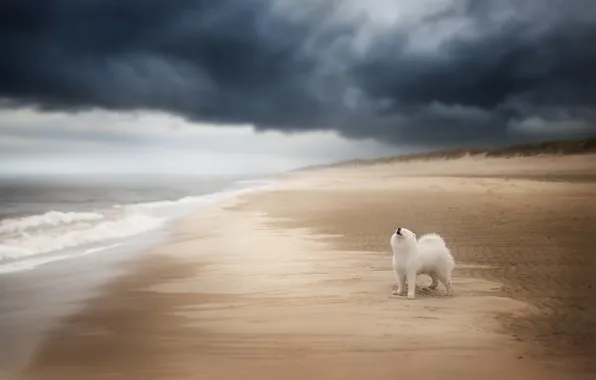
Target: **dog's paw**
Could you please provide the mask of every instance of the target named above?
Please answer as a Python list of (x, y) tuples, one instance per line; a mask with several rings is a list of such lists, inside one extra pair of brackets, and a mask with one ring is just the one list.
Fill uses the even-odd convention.
[(407, 299), (409, 300), (413, 300), (415, 299), (415, 295), (407, 295)]
[(398, 296), (404, 295), (406, 294), (402, 291), (398, 290), (393, 290), (392, 293), (393, 295)]

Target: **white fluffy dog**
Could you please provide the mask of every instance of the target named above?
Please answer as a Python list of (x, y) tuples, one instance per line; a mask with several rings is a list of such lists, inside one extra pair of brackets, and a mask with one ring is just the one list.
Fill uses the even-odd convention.
[(451, 274), (455, 264), (453, 257), (450, 251), (447, 247), (442, 237), (436, 234), (425, 234), (418, 241), (415, 233), (405, 228), (398, 228), (391, 237), (390, 242), (393, 253), (393, 266), (397, 282), (397, 290), (392, 293), (395, 295), (405, 295), (407, 286), (407, 299), (415, 299), (416, 277), (419, 274), (427, 274), (432, 278), (432, 282), (429, 288), (434, 289), (438, 286), (439, 280), (445, 287), (448, 295), (453, 295), (454, 293), (451, 283)]

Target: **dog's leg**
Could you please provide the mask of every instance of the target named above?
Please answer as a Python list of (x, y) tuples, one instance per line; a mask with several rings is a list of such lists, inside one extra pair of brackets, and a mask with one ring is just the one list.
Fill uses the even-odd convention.
[(430, 286), (429, 285), (429, 289), (436, 289), (439, 284), (439, 279), (436, 273), (432, 272), (430, 274), (431, 279), (432, 277), (432, 282)]
[(396, 270), (394, 270), (397, 283), (397, 290), (393, 291), (392, 294), (395, 295), (402, 295), (405, 291), (405, 277), (403, 274)]
[(408, 288), (407, 297), (409, 299), (415, 299), (416, 281), (416, 271), (409, 271), (407, 274), (407, 290)]
[(400, 288), (399, 295), (405, 295), (407, 291), (407, 290), (406, 274), (403, 272), (400, 273), (399, 274)]
[(445, 286), (446, 292), (448, 296), (453, 296), (454, 294), (454, 290), (451, 283), (451, 275), (448, 273), (440, 273), (439, 275), (438, 273), (439, 279), (443, 284)]

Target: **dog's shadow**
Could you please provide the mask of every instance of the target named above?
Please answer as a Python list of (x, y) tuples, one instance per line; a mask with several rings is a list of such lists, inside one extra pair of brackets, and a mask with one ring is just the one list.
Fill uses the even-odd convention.
[[(446, 296), (445, 292), (440, 290), (439, 288), (432, 289), (427, 286), (422, 286), (417, 284), (416, 287), (416, 297), (422, 297), (441, 298)], [(392, 286), (392, 291), (394, 291), (398, 288), (396, 286)], [(396, 296), (399, 297), (406, 297), (404, 296)]]

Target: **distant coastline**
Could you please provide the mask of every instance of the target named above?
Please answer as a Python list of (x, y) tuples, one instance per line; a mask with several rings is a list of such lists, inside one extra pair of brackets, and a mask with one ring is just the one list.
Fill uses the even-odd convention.
[(596, 153), (596, 136), (580, 139), (552, 140), (548, 140), (540, 142), (512, 145), (504, 147), (484, 148), (465, 147), (430, 151), (426, 152), (401, 155), (372, 159), (357, 159), (337, 162), (329, 164), (317, 165), (313, 165), (295, 169), (294, 172), (331, 168), (366, 166), (387, 163), (417, 161), (444, 160), (457, 159), (470, 156), (479, 156), (496, 158), (525, 157), (545, 155), (575, 155)]

